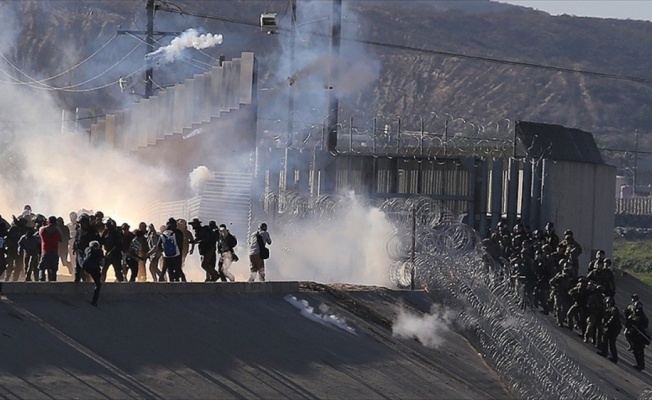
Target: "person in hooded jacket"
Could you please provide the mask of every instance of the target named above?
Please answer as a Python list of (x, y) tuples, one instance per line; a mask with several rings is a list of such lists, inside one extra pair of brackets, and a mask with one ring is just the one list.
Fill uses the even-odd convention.
[(25, 271), (24, 264), (24, 254), (19, 247), (18, 243), (20, 239), (27, 231), (26, 220), (14, 217), (13, 221), (6, 236), (7, 256), (7, 269), (5, 277), (5, 281), (18, 281)]
[(24, 253), (25, 279), (27, 281), (32, 281), (32, 275), (34, 275), (34, 281), (38, 280), (38, 274), (37, 270), (38, 262), (38, 256), (40, 252), (40, 237), (36, 233), (35, 228), (28, 228), (26, 233), (19, 239), (18, 244), (19, 252)]
[(88, 247), (85, 248), (82, 263), (84, 272), (91, 276), (95, 286), (91, 303), (93, 306), (97, 306), (102, 282), (101, 276), (102, 272), (101, 271), (104, 254), (99, 242), (94, 240), (90, 242)]
[(56, 274), (58, 270), (59, 254), (58, 255), (59, 245), (62, 240), (62, 234), (57, 224), (57, 220), (56, 216), (49, 216), (46, 226), (41, 227), (39, 231), (41, 246), (41, 252), (40, 261), (38, 265), (39, 277), (39, 281), (56, 281)]
[(73, 282), (87, 281), (86, 274), (83, 268), (83, 264), (85, 255), (85, 251), (89, 246), (92, 241), (97, 241), (99, 244), (100, 237), (96, 229), (90, 225), (90, 217), (86, 214), (81, 214), (78, 218), (79, 225), (76, 234), (74, 245), (74, 249), (76, 256), (75, 277)]
[(194, 243), (198, 246), (198, 250), (200, 255), (200, 265), (206, 274), (206, 282), (215, 282), (218, 278), (218, 273), (216, 270), (216, 237), (211, 228), (206, 225), (202, 225), (202, 223), (198, 218), (194, 218), (189, 224), (194, 229)]
[(138, 252), (141, 250), (135, 246), (138, 246), (138, 241), (134, 244), (134, 240), (136, 237), (137, 230), (133, 231), (130, 231), (130, 225), (124, 222), (121, 227), (121, 249), (123, 268), (122, 267), (124, 279), (127, 279), (127, 276), (130, 270), (131, 274), (129, 278), (129, 282), (135, 282), (138, 272)]
[(101, 242), (104, 247), (104, 257), (101, 278), (103, 283), (105, 281), (110, 267), (112, 267), (114, 272), (115, 277), (118, 282), (124, 282), (124, 277), (122, 267), (122, 256), (121, 252), (122, 248), (122, 239), (121, 234), (114, 219), (110, 218), (106, 220)]

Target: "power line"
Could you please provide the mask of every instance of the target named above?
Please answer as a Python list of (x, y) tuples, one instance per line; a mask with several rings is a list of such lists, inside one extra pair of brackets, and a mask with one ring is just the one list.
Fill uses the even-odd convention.
[[(629, 81), (637, 83), (652, 84), (652, 79), (643, 78), (617, 74), (606, 73), (595, 71), (562, 67), (510, 60), (491, 57), (473, 55), (429, 49), (421, 48), (411, 46), (341, 36), (341, 40), (345, 41), (398, 50), (408, 51), (426, 54), (465, 59), (486, 62), (505, 65), (511, 65), (558, 72), (572, 73), (611, 79)], [(187, 12), (180, 9), (176, 10), (161, 7), (159, 10), (173, 13), (226, 22), (259, 28), (259, 24), (254, 22), (230, 18), (206, 15), (199, 13)], [(320, 37), (329, 37), (329, 35), (315, 32), (311, 34)], [(289, 33), (291, 29), (283, 28), (277, 30)]]
[(643, 154), (652, 155), (652, 151), (635, 150), (627, 149), (616, 149), (608, 148), (598, 147), (598, 150), (602, 151), (613, 152), (635, 153), (639, 154)]
[[(0, 72), (6, 75), (15, 82), (0, 81), (2, 83), (27, 86), (35, 89), (51, 91), (78, 92), (87, 92), (102, 89), (117, 83), (116, 80), (110, 82), (96, 87), (83, 89), (74, 89), (99, 78), (107, 73), (121, 63), (132, 54), (135, 50), (139, 48), (141, 44), (139, 43), (129, 52), (119, 60), (97, 75), (82, 82), (62, 87), (56, 87), (43, 83), (53, 78), (49, 78), (37, 81), (8, 60), (5, 56), (0, 53), (0, 58), (4, 60), (10, 66), (23, 75), (32, 81), (21, 81), (2, 69), (0, 69)], [(140, 68), (126, 76), (130, 76), (141, 70), (143, 68)]]

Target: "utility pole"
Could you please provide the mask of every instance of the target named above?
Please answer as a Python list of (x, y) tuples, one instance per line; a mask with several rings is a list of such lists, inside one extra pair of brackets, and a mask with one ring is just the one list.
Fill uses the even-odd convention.
[(290, 148), (293, 144), (293, 133), (294, 129), (293, 124), (293, 117), (295, 97), (294, 89), (295, 79), (295, 46), (296, 24), (296, 13), (297, 9), (296, 0), (291, 0), (291, 16), (290, 49), (290, 76), (289, 80), (288, 123), (288, 140), (287, 147)]
[(328, 115), (327, 148), (329, 152), (335, 152), (337, 146), (338, 118), (339, 102), (335, 92), (335, 88), (338, 75), (337, 72), (337, 65), (339, 60), (341, 39), (341, 14), (342, 0), (332, 0), (331, 42), (331, 69), (330, 74), (331, 78), (329, 90)]
[[(146, 50), (146, 55), (154, 51), (153, 31), (154, 23), (154, 0), (147, 0), (146, 10), (147, 16)], [(150, 98), (153, 94), (153, 69), (151, 65), (146, 69), (145, 86), (145, 98)]]
[[(180, 32), (164, 32), (154, 31), (154, 24), (155, 0), (147, 0), (146, 8), (147, 20), (147, 30), (145, 31), (117, 30), (117, 34), (143, 35), (145, 36), (146, 50), (146, 55), (154, 51), (154, 36), (178, 36)], [(150, 98), (153, 94), (153, 67), (149, 65), (145, 73), (145, 98)]]
[(328, 103), (327, 115), (326, 116), (327, 120), (324, 131), (325, 135), (324, 139), (327, 152), (322, 153), (321, 166), (322, 173), (320, 174), (319, 193), (323, 193), (330, 194), (335, 192), (337, 184), (337, 166), (336, 159), (338, 128), (338, 117), (339, 103), (336, 94), (338, 75), (337, 71), (340, 51), (341, 35), (341, 10), (342, 0), (332, 0), (331, 30), (330, 67), (330, 77)]

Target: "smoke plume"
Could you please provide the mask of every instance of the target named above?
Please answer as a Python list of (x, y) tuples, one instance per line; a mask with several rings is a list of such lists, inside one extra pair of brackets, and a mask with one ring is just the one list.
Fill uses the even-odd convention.
[(393, 226), (379, 209), (361, 204), (357, 199), (351, 196), (343, 207), (326, 216), (313, 215), (304, 219), (291, 221), (268, 222), (269, 229), (273, 242), (270, 248), (271, 255), (268, 261), (268, 274), (272, 280), (308, 280), (325, 283), (343, 283), (385, 285), (389, 284), (388, 273), (390, 262), (386, 249), (387, 240), (393, 230)]
[(202, 165), (197, 167), (191, 172), (189, 176), (190, 186), (192, 190), (195, 194), (198, 194), (200, 190), (203, 183), (212, 179), (214, 179), (214, 175), (207, 167)]
[(154, 60), (160, 63), (167, 63), (175, 61), (182, 53), (186, 48), (193, 48), (199, 50), (209, 48), (222, 43), (224, 37), (220, 34), (215, 34), (208, 33), (204, 34), (200, 34), (196, 29), (190, 28), (177, 37), (173, 39), (169, 45), (160, 48), (153, 52), (149, 53), (144, 57), (149, 60)]
[(437, 305), (433, 305), (429, 314), (422, 315), (418, 315), (408, 310), (403, 307), (399, 307), (397, 316), (393, 323), (393, 336), (401, 338), (415, 338), (426, 347), (433, 348), (437, 348), (444, 342), (446, 333), (450, 330), (451, 322), (453, 318), (452, 312), (444, 308)]

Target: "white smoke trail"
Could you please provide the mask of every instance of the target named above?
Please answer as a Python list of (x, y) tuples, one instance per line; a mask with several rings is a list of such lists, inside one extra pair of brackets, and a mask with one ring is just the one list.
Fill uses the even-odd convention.
[(444, 342), (444, 334), (450, 330), (451, 320), (454, 318), (452, 312), (442, 307), (433, 304), (430, 314), (422, 315), (417, 315), (403, 308), (399, 308), (398, 313), (392, 327), (393, 336), (403, 338), (415, 338), (426, 347), (433, 348), (439, 347)]
[(195, 29), (191, 28), (182, 33), (181, 35), (173, 39), (169, 45), (160, 48), (153, 52), (149, 53), (144, 57), (149, 60), (154, 60), (166, 63), (175, 61), (186, 48), (205, 49), (223, 43), (223, 35), (219, 34), (213, 34), (209, 33), (201, 34)]

